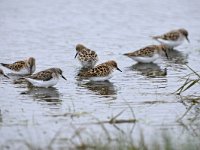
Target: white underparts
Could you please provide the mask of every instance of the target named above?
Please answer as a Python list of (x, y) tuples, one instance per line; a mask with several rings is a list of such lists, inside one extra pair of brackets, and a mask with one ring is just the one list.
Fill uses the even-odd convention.
[(32, 79), (30, 78), (26, 78), (33, 86), (40, 87), (47, 87), (45, 88), (50, 87), (51, 87), (57, 84), (59, 79), (60, 78), (53, 78), (47, 81), (39, 80)]

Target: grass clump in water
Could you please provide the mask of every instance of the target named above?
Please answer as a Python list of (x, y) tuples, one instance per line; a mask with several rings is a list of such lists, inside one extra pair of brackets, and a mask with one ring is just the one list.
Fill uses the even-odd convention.
[[(192, 72), (192, 73), (186, 76), (188, 76), (188, 77), (185, 82), (176, 92), (179, 96), (182, 92), (183, 92), (189, 89), (195, 85), (200, 82), (200, 75), (195, 71), (187, 65), (186, 65)], [(192, 75), (194, 75), (198, 78), (194, 79), (190, 79), (190, 76)]]

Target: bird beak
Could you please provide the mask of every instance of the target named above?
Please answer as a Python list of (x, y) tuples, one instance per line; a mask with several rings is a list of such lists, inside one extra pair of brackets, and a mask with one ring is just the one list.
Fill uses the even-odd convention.
[(33, 72), (33, 66), (31, 64), (30, 69), (30, 74), (34, 73)]
[(187, 36), (186, 39), (188, 42), (189, 44), (190, 42), (190, 41)]
[(77, 52), (74, 58), (76, 58), (78, 54), (78, 52)]
[(116, 69), (121, 72), (123, 72), (118, 68)]
[(9, 79), (10, 79), (8, 76), (4, 74), (3, 76)]
[(67, 80), (62, 74), (61, 77), (65, 80)]
[(168, 55), (166, 51), (164, 51), (165, 53), (166, 58), (169, 59)]

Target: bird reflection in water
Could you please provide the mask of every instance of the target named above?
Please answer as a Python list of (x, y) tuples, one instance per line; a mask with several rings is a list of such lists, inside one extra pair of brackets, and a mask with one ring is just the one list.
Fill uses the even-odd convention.
[(102, 95), (102, 96), (107, 98), (111, 97), (115, 99), (117, 98), (113, 97), (114, 96), (117, 94), (117, 91), (114, 85), (112, 85), (114, 84), (108, 81), (103, 81), (99, 82), (91, 81), (83, 84), (79, 84), (79, 86), (86, 88), (98, 95)]
[(188, 63), (188, 59), (187, 61), (188, 57), (188, 54), (185, 54), (180, 51), (179, 51), (175, 49), (171, 50), (168, 50), (167, 55), (168, 53), (168, 61), (172, 63), (179, 64), (184, 64)]
[(27, 91), (22, 92), (21, 94), (30, 95), (32, 97), (33, 97), (34, 100), (40, 100), (38, 101), (48, 102), (48, 104), (59, 104), (61, 103), (60, 96), (60, 95), (57, 89), (53, 87), (47, 88), (41, 88), (33, 87), (29, 87)]
[(159, 77), (163, 77), (167, 75), (167, 68), (163, 69), (159, 68), (161, 67), (156, 64), (152, 63), (148, 63), (144, 64), (142, 63), (138, 63), (132, 66), (131, 67), (132, 70), (135, 70), (141, 73), (142, 75), (153, 78)]

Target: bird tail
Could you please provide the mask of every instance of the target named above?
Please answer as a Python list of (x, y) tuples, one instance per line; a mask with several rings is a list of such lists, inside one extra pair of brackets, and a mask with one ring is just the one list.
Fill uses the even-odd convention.
[(129, 53), (125, 53), (122, 55), (129, 56)]
[(134, 57), (136, 55), (133, 53), (124, 53), (126, 54), (122, 54), (128, 57)]
[(4, 63), (0, 63), (2, 66), (7, 67), (10, 65)]
[(12, 66), (10, 64), (0, 63), (1, 65), (2, 66), (8, 69), (12, 69)]
[(81, 76), (83, 76), (83, 72), (80, 72), (76, 75), (80, 77)]
[(151, 36), (149, 37), (155, 40), (156, 40), (161, 36)]

